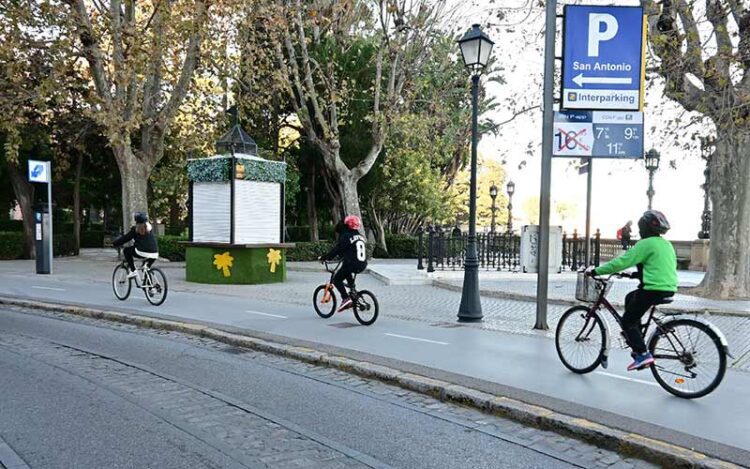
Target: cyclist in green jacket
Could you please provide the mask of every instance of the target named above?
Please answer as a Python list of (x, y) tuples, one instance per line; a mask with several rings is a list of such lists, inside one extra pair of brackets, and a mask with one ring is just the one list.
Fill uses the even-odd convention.
[(628, 366), (628, 371), (643, 369), (654, 364), (654, 358), (648, 351), (641, 332), (641, 318), (651, 307), (666, 298), (672, 297), (677, 290), (677, 273), (676, 254), (672, 244), (660, 236), (670, 230), (670, 225), (663, 213), (655, 210), (648, 210), (643, 214), (638, 223), (641, 240), (622, 255), (591, 271), (595, 275), (606, 275), (616, 273), (634, 266), (639, 267), (637, 276), (641, 282), (638, 289), (629, 293), (625, 299), (625, 312), (622, 318), (622, 325), (627, 341), (635, 353), (634, 362)]

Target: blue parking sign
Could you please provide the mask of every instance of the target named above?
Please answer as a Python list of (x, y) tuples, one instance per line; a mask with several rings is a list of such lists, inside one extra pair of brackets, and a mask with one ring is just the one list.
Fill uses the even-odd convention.
[(610, 110), (642, 110), (644, 66), (645, 24), (642, 7), (586, 6), (566, 5), (564, 17), (564, 28), (562, 97), (564, 109)]

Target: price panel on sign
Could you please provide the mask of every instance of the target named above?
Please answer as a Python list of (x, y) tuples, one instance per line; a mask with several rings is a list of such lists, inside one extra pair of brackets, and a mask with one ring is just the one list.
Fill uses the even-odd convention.
[(643, 114), (639, 112), (593, 111), (566, 111), (554, 113), (554, 129), (553, 156), (568, 157), (633, 158), (643, 158)]

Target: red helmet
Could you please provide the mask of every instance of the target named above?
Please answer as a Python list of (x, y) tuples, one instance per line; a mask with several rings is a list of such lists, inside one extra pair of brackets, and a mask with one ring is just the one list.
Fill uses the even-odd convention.
[(344, 223), (349, 229), (354, 230), (358, 230), (361, 226), (361, 222), (360, 218), (354, 215), (345, 216)]

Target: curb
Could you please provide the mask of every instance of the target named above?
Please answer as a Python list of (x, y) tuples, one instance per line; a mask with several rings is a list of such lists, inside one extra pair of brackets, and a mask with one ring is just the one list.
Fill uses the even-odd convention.
[(133, 314), (101, 310), (87, 307), (71, 306), (28, 300), (0, 297), (0, 304), (64, 313), (209, 338), (229, 345), (248, 348), (313, 364), (331, 367), (366, 378), (375, 379), (442, 400), (468, 406), (526, 424), (560, 433), (589, 442), (604, 448), (673, 468), (730, 469), (742, 467), (692, 450), (635, 434), (607, 427), (588, 420), (559, 413), (543, 407), (488, 393), (384, 366), (322, 352), (310, 348), (288, 345), (225, 331), (218, 328)]
[[(707, 314), (719, 316), (724, 316), (746, 318), (750, 318), (750, 313), (738, 311), (706, 308), (689, 310), (675, 307), (664, 306), (660, 306), (658, 310), (673, 314), (681, 313), (686, 314)], [(527, 295), (491, 290), (480, 289), (480, 296), (485, 297), (527, 302), (536, 302), (536, 297)], [(451, 291), (458, 292), (462, 292), (462, 287), (437, 279), (433, 279), (432, 285), (438, 288)], [(548, 304), (567, 306), (574, 306), (582, 304), (580, 301), (555, 298), (548, 298)], [(621, 309), (624, 305), (616, 302), (612, 305)]]

